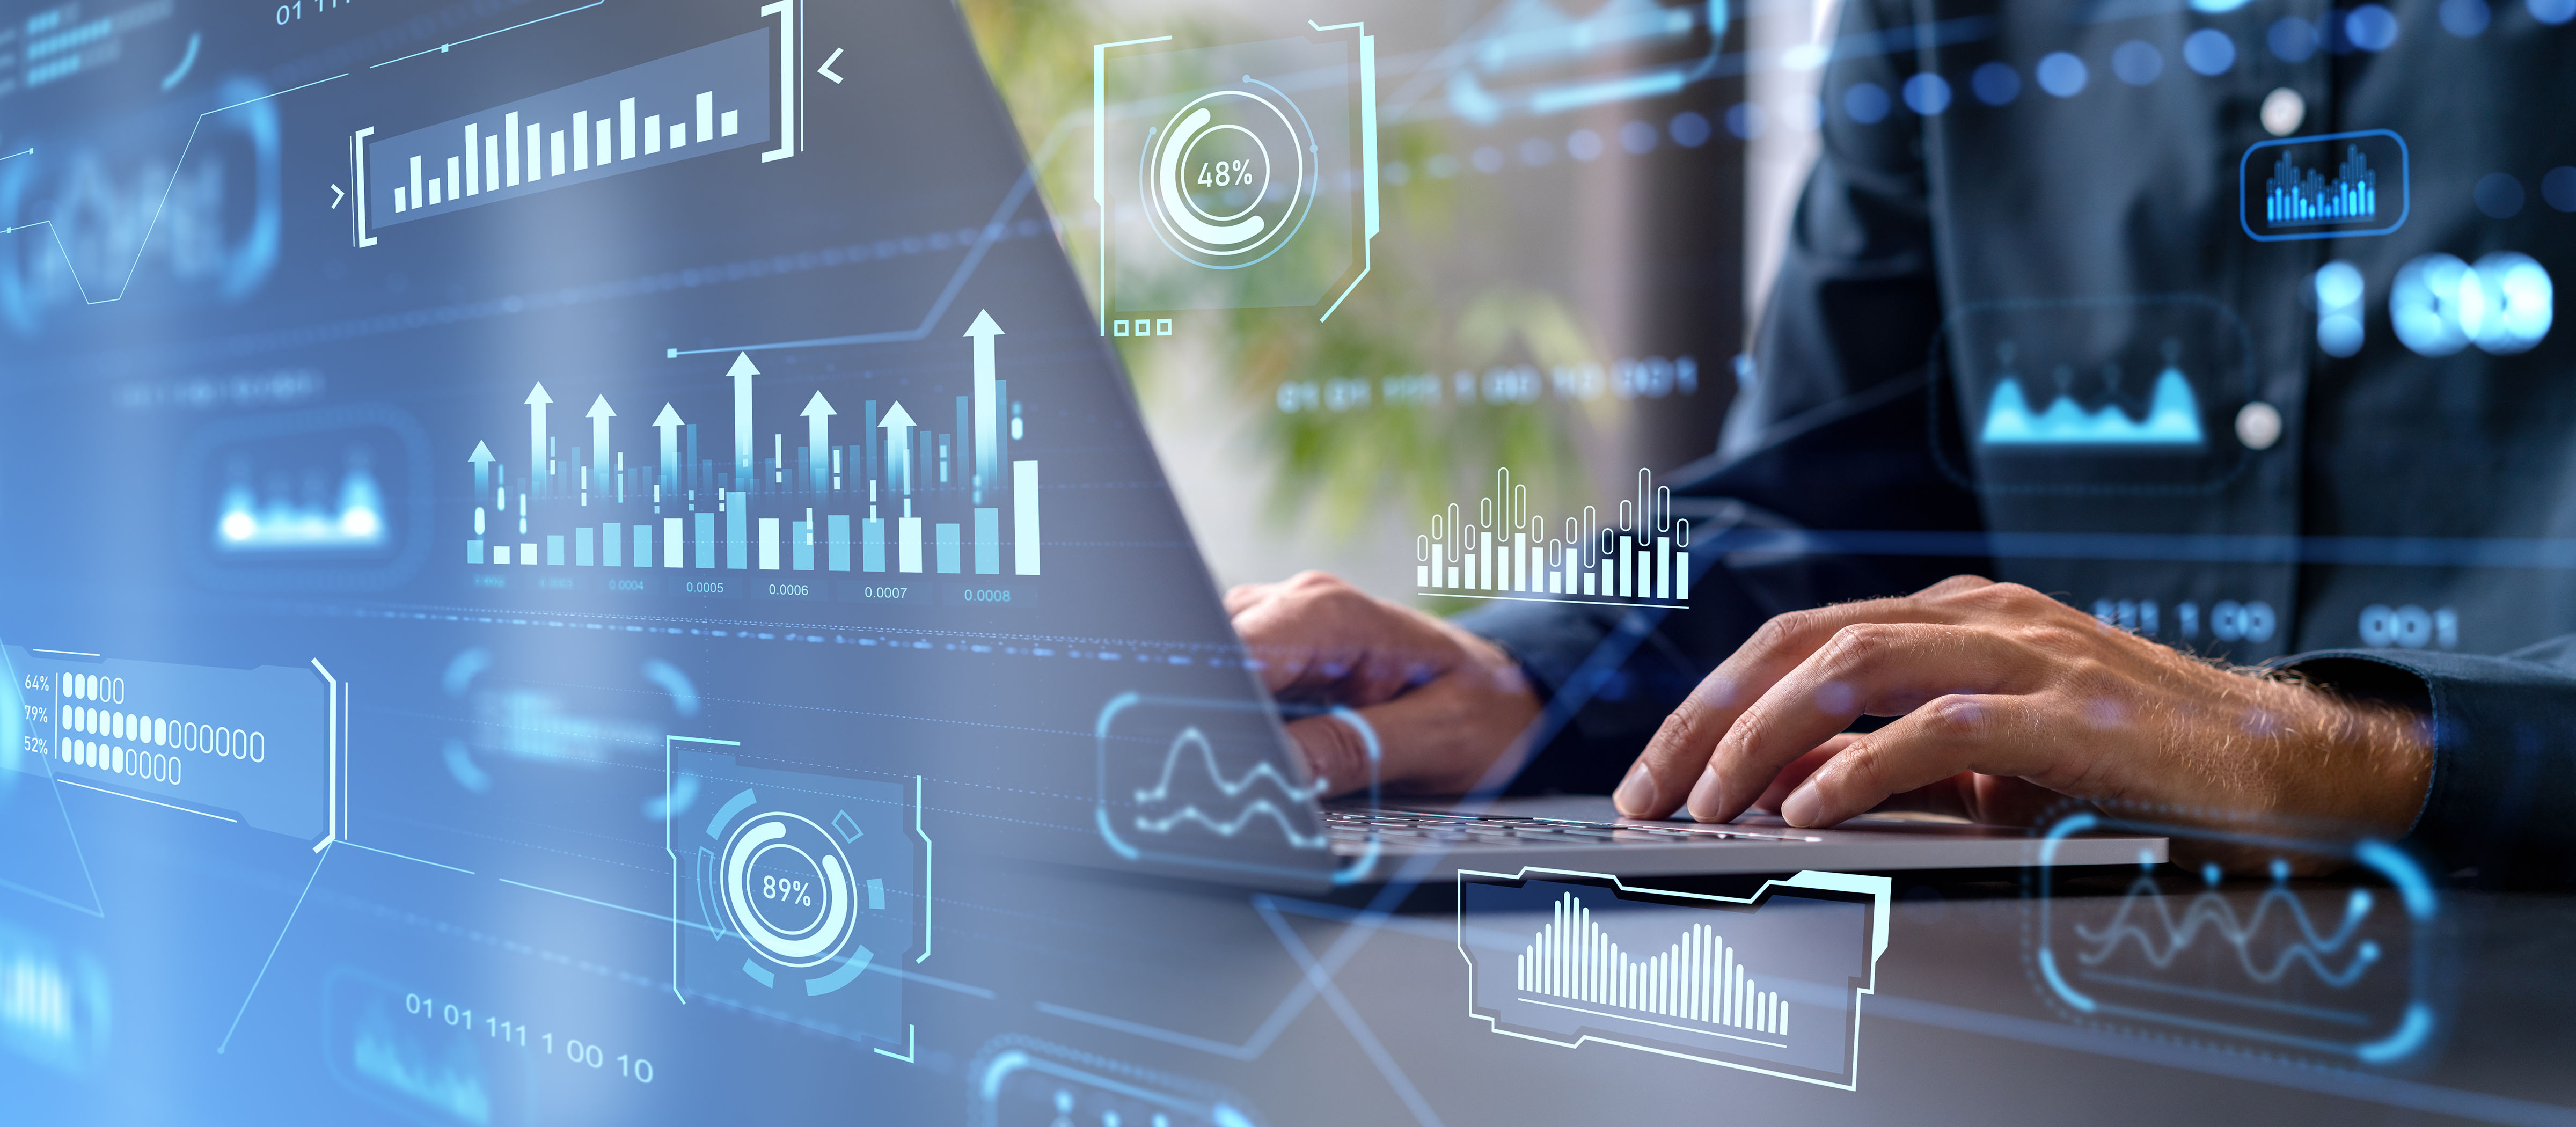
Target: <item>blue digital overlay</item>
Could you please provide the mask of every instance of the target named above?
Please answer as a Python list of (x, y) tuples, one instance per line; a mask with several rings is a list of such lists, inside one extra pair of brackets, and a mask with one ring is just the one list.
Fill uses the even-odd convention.
[(1380, 231), (1375, 38), (1360, 23), (1313, 26), (1316, 34), (1246, 43), (1183, 47), (1172, 34), (1093, 45), (1093, 199), (1108, 209), (1100, 250), (1100, 335), (1111, 336), (1111, 312), (1309, 306), (1327, 320), (1369, 274), (1371, 242)]
[(1984, 445), (2105, 446), (2199, 446), (2204, 443), (2199, 404), (2189, 382), (2178, 369), (2168, 368), (2156, 375), (2145, 418), (2136, 420), (2114, 403), (2086, 411), (2066, 395), (2055, 396), (2045, 411), (2034, 412), (2019, 377), (2006, 376), (1998, 380), (1978, 436)]
[[(2032, 966), (2035, 986), (2070, 1019), (2157, 1036), (2182, 1035), (2230, 1046), (2297, 1053), (2321, 1060), (2384, 1066), (2411, 1058), (2428, 1046), (2440, 1023), (2432, 989), (2437, 953), (2438, 896), (2422, 868), (2399, 849), (2369, 840), (2354, 846), (2226, 834), (2186, 827), (2129, 822), (2086, 811), (2064, 818), (2044, 833), (2040, 865), (2032, 871)], [(2193, 873), (2144, 859), (2120, 896), (2060, 896), (2060, 874), (2050, 863), (2059, 844), (2072, 834), (2101, 829), (2148, 833), (2273, 854), (2262, 878), (2228, 881), (2212, 863)], [(2378, 883), (2302, 882), (2291, 878), (2293, 856), (2341, 856)]]
[(184, 815), (240, 824), (316, 843), (335, 832), (346, 800), (338, 785), (345, 720), (335, 678), (319, 663), (301, 667), (266, 666), (240, 670), (82, 655), (61, 655), (11, 646), (7, 659), (17, 675), (25, 726), (19, 770)]
[(912, 827), (911, 789), (888, 782), (815, 775), (749, 765), (705, 741), (673, 739), (666, 776), (672, 806), (685, 778), (720, 800), (713, 808), (674, 813), (667, 822), (675, 872), (674, 937), (678, 981), (689, 994), (781, 1016), (807, 1028), (891, 1046), (912, 1044), (902, 1019), (902, 979), (896, 970), (916, 947), (915, 908), (924, 901)]
[[(1106, 703), (1095, 724), (1097, 796), (1094, 821), (1109, 850), (1127, 861), (1185, 868), (1211, 868), (1262, 879), (1346, 883), (1364, 878), (1373, 870), (1379, 849), (1373, 842), (1361, 856), (1336, 860), (1316, 803), (1320, 795), (1352, 789), (1331, 778), (1310, 778), (1270, 710), (1247, 702), (1124, 694)], [(1380, 748), (1374, 731), (1356, 712), (1338, 707), (1300, 717), (1309, 721), (1346, 724), (1361, 737), (1370, 774), (1363, 793), (1377, 798)]]
[(1933, 353), (1929, 441), (1937, 462), (1957, 485), (1986, 494), (2181, 495), (2219, 490), (2251, 464), (2251, 454), (2281, 437), (2277, 427), (2254, 446), (2237, 420), (2249, 411), (2279, 421), (2277, 409), (2258, 402), (2253, 343), (2245, 322), (2228, 305), (2199, 294), (2165, 294), (2106, 298), (2019, 299), (1968, 304), (1946, 317)]
[(1057, 1127), (1064, 1124), (1135, 1125), (1139, 1127), (1257, 1127), (1266, 1121), (1241, 1095), (1205, 1082), (1151, 1070), (1017, 1034), (1005, 1034), (986, 1044), (967, 1071), (970, 1088), (969, 1123), (975, 1127)]
[(2403, 138), (2387, 129), (2260, 141), (2246, 150), (2239, 165), (2240, 221), (2247, 235), (2261, 242), (2389, 234), (2403, 225), (2411, 208), (2409, 154)]
[(1528, 867), (1509, 873), (1458, 871), (1458, 948), (1470, 971), (1470, 1013), (1499, 1034), (1568, 1047), (1598, 1042), (1844, 1089), (1857, 1086), (1861, 997), (1874, 991), (1875, 964), (1887, 946), (1889, 878), (1809, 871), (1769, 882), (1741, 898), (1636, 887), (1613, 875)]

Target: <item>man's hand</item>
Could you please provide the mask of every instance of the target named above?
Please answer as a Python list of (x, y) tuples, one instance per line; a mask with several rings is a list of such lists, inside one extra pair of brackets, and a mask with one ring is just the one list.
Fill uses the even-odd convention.
[[(1661, 818), (1684, 806), (1699, 821), (1724, 822), (1757, 805), (1773, 808), (1794, 827), (1827, 826), (1882, 806), (1942, 811), (1990, 822), (2025, 823), (2065, 797), (2153, 811), (2165, 819), (2217, 825), (2254, 817), (2319, 834), (2401, 835), (2412, 823), (2429, 785), (2432, 747), (2422, 718), (2397, 708), (2348, 700), (2296, 682), (2229, 671), (2120, 630), (2026, 587), (1960, 575), (1910, 596), (1796, 612), (1773, 619), (1707, 677), (1665, 722), (1618, 789), (1615, 803), (1628, 816)], [(1874, 733), (1842, 734), (1861, 715), (1902, 717)]]
[[(1305, 571), (1281, 583), (1240, 585), (1227, 593), (1224, 603), (1271, 692), (1287, 703), (1335, 704), (1354, 709), (1374, 729), (1383, 752), (1379, 780), (1389, 790), (1458, 794), (1473, 789), (1505, 754), (1520, 755), (1522, 736), (1541, 708), (1516, 663), (1495, 644), (1428, 615), (1368, 596), (1331, 575)], [(1365, 747), (1353, 728), (1330, 717), (1314, 715), (1286, 726), (1331, 794), (1364, 789), (1370, 776)]]

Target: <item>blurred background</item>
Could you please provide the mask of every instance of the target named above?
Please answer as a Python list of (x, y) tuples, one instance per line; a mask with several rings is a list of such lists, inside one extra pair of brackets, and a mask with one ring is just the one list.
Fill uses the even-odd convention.
[[(1657, 479), (1713, 451), (1729, 402), (1753, 378), (1746, 348), (1816, 142), (1816, 80), (1833, 20), (1831, 1), (1455, 0), (1324, 4), (1284, 19), (1277, 4), (1242, 0), (965, 0), (963, 8), (1033, 158), (1061, 237), (1096, 305), (1102, 302), (1104, 218), (1116, 226), (1119, 193), (1094, 201), (1095, 53), (1095, 46), (1172, 35), (1168, 48), (1258, 41), (1357, 20), (1374, 39), (1381, 231), (1367, 246), (1367, 272), (1327, 316), (1301, 305), (1175, 311), (1170, 334), (1116, 336), (1174, 486), (1221, 584), (1277, 579), (1307, 567), (1335, 571), (1377, 594), (1455, 613), (1473, 601), (1415, 595), (1416, 540), (1453, 504), (1471, 521), (1505, 469), (1532, 511), (1556, 520), (1595, 506), (1609, 524), (1645, 469)], [(1114, 90), (1103, 103), (1115, 130), (1122, 102)]]

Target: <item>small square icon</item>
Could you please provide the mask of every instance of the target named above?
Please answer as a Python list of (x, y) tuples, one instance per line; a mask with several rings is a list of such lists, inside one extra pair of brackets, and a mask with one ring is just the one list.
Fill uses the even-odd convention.
[(1169, 336), (1173, 334), (1173, 323), (1171, 319), (1166, 318), (1157, 320), (1155, 336)]
[(1123, 319), (1111, 321), (1112, 335), (1116, 337), (1126, 337), (1130, 335), (1130, 321)]

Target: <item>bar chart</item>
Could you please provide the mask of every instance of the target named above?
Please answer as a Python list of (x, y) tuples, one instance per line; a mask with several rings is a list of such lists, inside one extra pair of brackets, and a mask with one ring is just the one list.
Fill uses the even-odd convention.
[[(553, 394), (538, 380), (522, 400), (529, 431), (521, 462), (494, 452), (495, 440), (477, 440), (469, 457), (475, 501), (464, 561), (474, 567), (773, 572), (824, 572), (1027, 577), (1042, 574), (1041, 462), (1010, 455), (1027, 433), (1024, 414), (997, 373), (995, 338), (1005, 334), (989, 312), (980, 312), (965, 332), (972, 364), (962, 374), (965, 395), (834, 403), (821, 389), (785, 397), (792, 409), (770, 408), (757, 363), (739, 353), (702, 398), (661, 403), (651, 425), (655, 437), (619, 442), (616, 407), (605, 393), (594, 394), (581, 415), (589, 435), (556, 433)], [(721, 460), (690, 416), (718, 402), (730, 405), (731, 457)], [(857, 434), (833, 434), (844, 407), (856, 407)], [(775, 585), (802, 597), (825, 597), (821, 585)], [(725, 586), (681, 582), (688, 593), (724, 593)]]
[(1591, 505), (1557, 525), (1530, 511), (1526, 484), (1514, 484), (1509, 469), (1498, 469), (1492, 494), (1479, 500), (1472, 516), (1456, 503), (1431, 516), (1429, 531), (1416, 538), (1416, 588), (1424, 596), (1536, 601), (1579, 601), (1684, 606), (1690, 599), (1689, 521), (1674, 518), (1670, 488), (1655, 485), (1650, 470), (1638, 471), (1635, 497), (1618, 502), (1616, 527), (1604, 528), (1600, 513)]
[(360, 131), (362, 232), (374, 232), (403, 223), (766, 142), (771, 136), (772, 31), (762, 29), (410, 132), (375, 140), (372, 129)]
[(2409, 153), (2403, 137), (2385, 129), (2266, 140), (2248, 147), (2240, 159), (2238, 175), (2240, 222), (2246, 234), (2259, 242), (2381, 235), (2401, 228), (2411, 211)]
[(1664, 950), (1642, 959), (1620, 948), (1576, 895), (1568, 891), (1556, 901), (1552, 919), (1540, 929), (1515, 962), (1515, 987), (1527, 995), (1630, 1010), (1779, 1038), (1787, 1037), (1790, 1005), (1776, 990), (1764, 990), (1726, 940), (1707, 924), (1693, 924)]
[(2358, 145), (2350, 145), (2334, 179), (2328, 181), (2319, 170), (2300, 170), (2292, 151), (2283, 151), (2265, 185), (2265, 215), (2271, 223), (2286, 225), (2374, 219), (2378, 207), (2377, 174), (2369, 166)]

